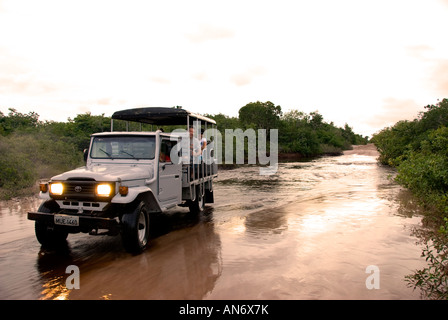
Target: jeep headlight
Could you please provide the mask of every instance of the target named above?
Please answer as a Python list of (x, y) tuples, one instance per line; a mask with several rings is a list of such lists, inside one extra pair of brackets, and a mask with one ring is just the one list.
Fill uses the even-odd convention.
[(98, 184), (96, 188), (96, 192), (97, 196), (104, 197), (108, 197), (111, 195), (112, 189), (111, 185), (109, 184)]
[(50, 193), (54, 195), (62, 195), (64, 190), (63, 184), (61, 183), (51, 183), (50, 186)]

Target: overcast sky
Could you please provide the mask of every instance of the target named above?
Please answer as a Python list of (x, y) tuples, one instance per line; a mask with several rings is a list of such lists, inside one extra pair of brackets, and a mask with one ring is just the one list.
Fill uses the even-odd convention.
[(290, 0), (260, 1), (241, 0), (214, 1), (176, 0), (172, 1), (94, 0), (0, 0), (0, 111), (7, 115), (9, 107), (24, 113), (36, 111), (42, 120), (66, 121), (80, 113), (104, 114), (109, 117), (114, 111), (129, 108), (151, 106), (169, 107), (179, 105), (193, 112), (237, 116), (239, 108), (250, 102), (269, 101), (281, 106), (284, 112), (294, 109), (307, 112), (319, 111), (326, 121), (341, 126), (347, 123), (358, 133), (369, 135), (402, 119), (413, 119), (424, 106), (448, 97), (448, 0)]

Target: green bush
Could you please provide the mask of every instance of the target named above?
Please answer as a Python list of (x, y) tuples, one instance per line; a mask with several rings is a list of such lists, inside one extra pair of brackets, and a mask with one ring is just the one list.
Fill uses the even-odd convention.
[(434, 206), (443, 212), (448, 213), (447, 197), (448, 185), (448, 99), (443, 99), (439, 104), (424, 107), (428, 110), (412, 121), (399, 121), (393, 126), (382, 130), (373, 137), (372, 141), (377, 147), (380, 153), (379, 160), (383, 163), (396, 167), (398, 173), (396, 179), (401, 184), (410, 189), (426, 203)]
[(413, 274), (406, 275), (405, 279), (409, 287), (415, 289), (419, 288), (424, 296), (429, 299), (440, 300), (448, 300), (448, 219), (444, 218), (444, 223), (439, 230), (430, 234), (421, 255), (429, 265), (423, 269), (415, 270)]
[(396, 180), (403, 185), (411, 190), (417, 195), (428, 203), (433, 205), (443, 212), (448, 213), (447, 195), (448, 189), (448, 127), (440, 127), (439, 129), (430, 131), (427, 135), (428, 139), (421, 142), (419, 150), (414, 150), (408, 151), (405, 159), (401, 161), (397, 167), (398, 174)]

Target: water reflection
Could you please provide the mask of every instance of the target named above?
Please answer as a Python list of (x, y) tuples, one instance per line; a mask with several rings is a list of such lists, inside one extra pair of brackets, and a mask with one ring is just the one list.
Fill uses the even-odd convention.
[(285, 212), (280, 208), (276, 210), (263, 210), (256, 212), (251, 213), (246, 216), (244, 224), (246, 232), (254, 236), (267, 234), (274, 233), (281, 233), (287, 229), (287, 220)]
[[(213, 211), (210, 207), (204, 214), (193, 216), (183, 210), (171, 212), (167, 215), (160, 215), (153, 220), (154, 234), (150, 247), (140, 255), (132, 256), (123, 251), (119, 237), (92, 237), (84, 235), (70, 235), (66, 250), (47, 251), (43, 249), (38, 256), (37, 266), (42, 282), (42, 299), (200, 299), (213, 290), (214, 286), (222, 271), (222, 263), (220, 255), (221, 246), (219, 237), (212, 222)], [(69, 265), (79, 266), (81, 276), (80, 289), (67, 290), (65, 283), (67, 276), (64, 269)]]
[(42, 284), (41, 299), (64, 300), (68, 298), (69, 291), (66, 287), (65, 282), (66, 277), (65, 272), (66, 267), (73, 264), (73, 261), (68, 244), (67, 242), (66, 245), (52, 250), (41, 248), (38, 255), (36, 266), (40, 276), (40, 280)]
[[(274, 184), (272, 178), (256, 177), (256, 184), (251, 177), (238, 178), (228, 174), (218, 186), (226, 190), (226, 198), (219, 196), (216, 208), (221, 214), (214, 217), (224, 242), (223, 259), (223, 273), (214, 291), (206, 298), (213, 299), (245, 299), (250, 292), (252, 298), (283, 299), (415, 299), (419, 297), (406, 287), (404, 277), (413, 267), (421, 265), (419, 252), (409, 228), (420, 221), (421, 217), (408, 213), (409, 222), (403, 222), (403, 213), (397, 211), (399, 202), (406, 198), (400, 187), (388, 177), (393, 173), (388, 168), (377, 164), (375, 157), (352, 154), (340, 157), (318, 159), (305, 163), (281, 163)], [(365, 285), (365, 270), (368, 265), (378, 265), (382, 273), (382, 290), (369, 292)], [(255, 185), (264, 192), (248, 192)], [(269, 203), (270, 197), (276, 197), (275, 206)], [(253, 205), (263, 203), (261, 209)]]

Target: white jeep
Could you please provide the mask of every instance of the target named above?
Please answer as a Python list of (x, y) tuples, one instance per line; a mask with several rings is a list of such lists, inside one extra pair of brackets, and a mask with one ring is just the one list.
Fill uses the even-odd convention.
[(36, 212), (28, 212), (28, 219), (35, 220), (35, 233), (38, 240), (43, 246), (52, 246), (65, 243), (68, 233), (84, 232), (93, 235), (121, 235), (125, 249), (130, 252), (140, 252), (146, 248), (150, 238), (150, 225), (152, 215), (163, 212), (178, 205), (189, 207), (191, 213), (197, 214), (204, 209), (204, 203), (213, 203), (213, 179), (217, 177), (217, 166), (212, 143), (200, 152), (199, 161), (190, 162), (189, 148), (180, 148), (181, 144), (193, 145), (188, 134), (165, 133), (160, 130), (152, 132), (113, 132), (114, 119), (159, 125), (183, 125), (188, 129), (192, 127), (216, 131), (214, 120), (191, 113), (183, 109), (167, 108), (139, 108), (115, 112), (112, 117), (112, 132), (92, 134), (90, 146), (85, 153), (86, 166), (53, 177), (47, 182), (40, 185), (40, 196), (44, 201)]

